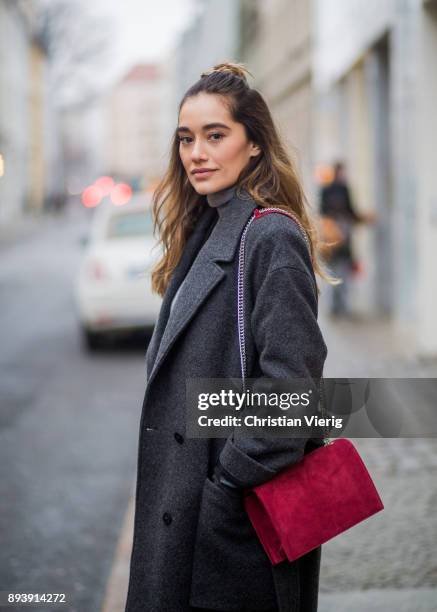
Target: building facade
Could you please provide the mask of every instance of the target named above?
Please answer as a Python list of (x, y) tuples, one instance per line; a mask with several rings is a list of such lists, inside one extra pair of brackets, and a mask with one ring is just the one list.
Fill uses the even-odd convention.
[(0, 225), (9, 224), (22, 215), (26, 207), (29, 190), (29, 128), (30, 124), (29, 107), (29, 86), (31, 35), (31, 14), (23, 4), (0, 0), (0, 154), (3, 160), (0, 181)]
[(182, 35), (175, 50), (177, 60), (175, 65), (176, 71), (174, 76), (176, 85), (175, 92), (175, 105), (177, 105), (187, 89), (199, 79), (203, 71), (210, 69), (216, 64), (225, 61), (238, 61), (239, 51), (240, 17), (239, 0), (204, 0), (202, 9), (191, 25)]
[(107, 116), (108, 132), (105, 165), (109, 172), (125, 180), (140, 180), (145, 188), (160, 179), (167, 163), (170, 126), (170, 113), (172, 99), (171, 84), (166, 65), (142, 64), (133, 67), (115, 87), (109, 97)]
[(48, 181), (52, 167), (48, 158), (50, 110), (47, 51), (43, 40), (39, 38), (37, 30), (37, 6), (35, 2), (19, 0), (15, 2), (0, 0), (0, 151), (1, 161), (0, 184), (0, 225), (8, 226), (18, 221), (25, 213), (40, 214), (44, 208), (48, 192)]
[(311, 1), (306, 0), (271, 0), (267, 3), (260, 0), (242, 0), (240, 7), (240, 25), (241, 33), (240, 56), (255, 78), (254, 84), (261, 92), (268, 103), (288, 151), (295, 162), (302, 178), (310, 201), (314, 201), (312, 145), (312, 61)]
[(315, 153), (318, 163), (328, 163), (340, 158), (346, 161), (357, 209), (374, 210), (378, 218), (375, 228), (358, 228), (355, 238), (356, 249), (365, 265), (366, 275), (354, 294), (355, 308), (365, 313), (383, 313), (389, 316), (420, 355), (437, 355), (437, 324), (434, 316), (437, 292), (437, 280), (432, 268), (432, 245), (436, 240), (437, 176), (433, 169), (432, 143), (436, 120), (434, 111), (437, 91), (437, 2), (421, 0), (387, 0), (382, 3), (375, 0), (314, 0), (314, 76), (316, 108), (315, 119)]

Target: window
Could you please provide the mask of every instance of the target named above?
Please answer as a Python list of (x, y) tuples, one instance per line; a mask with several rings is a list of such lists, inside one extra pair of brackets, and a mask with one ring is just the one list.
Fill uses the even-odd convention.
[(150, 211), (145, 210), (137, 212), (118, 214), (112, 217), (109, 222), (109, 226), (107, 236), (109, 238), (123, 238), (128, 237), (151, 236), (153, 235), (153, 220)]

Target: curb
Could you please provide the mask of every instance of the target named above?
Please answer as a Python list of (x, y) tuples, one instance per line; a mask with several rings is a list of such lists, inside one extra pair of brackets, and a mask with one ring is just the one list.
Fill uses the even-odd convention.
[(132, 495), (124, 518), (120, 537), (117, 544), (115, 552), (112, 566), (106, 588), (101, 612), (124, 612), (126, 603), (129, 575), (131, 548), (132, 550), (135, 499), (135, 495)]

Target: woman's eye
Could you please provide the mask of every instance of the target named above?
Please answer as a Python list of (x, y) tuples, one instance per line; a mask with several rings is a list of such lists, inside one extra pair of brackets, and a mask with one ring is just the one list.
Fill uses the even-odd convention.
[[(219, 141), (223, 138), (223, 134), (217, 133), (212, 133), (208, 135), (208, 138), (215, 142)], [(187, 136), (179, 136), (179, 142), (183, 144), (190, 144), (193, 140), (191, 137)]]

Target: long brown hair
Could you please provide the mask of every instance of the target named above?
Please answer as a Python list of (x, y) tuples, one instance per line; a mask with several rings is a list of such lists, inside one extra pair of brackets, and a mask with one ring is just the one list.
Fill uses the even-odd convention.
[[(314, 270), (317, 274), (330, 282), (334, 280), (324, 270), (320, 259), (317, 228), (309, 213), (306, 198), (297, 173), (281, 141), (267, 105), (260, 93), (249, 86), (246, 77), (247, 70), (242, 64), (222, 63), (217, 65), (210, 71), (202, 73), (201, 77), (184, 95), (179, 106), (179, 112), (187, 99), (202, 92), (223, 96), (233, 119), (243, 125), (248, 139), (260, 147), (262, 153), (251, 159), (238, 178), (238, 191), (246, 190), (260, 207), (274, 206), (293, 212), (299, 219), (309, 238)], [(166, 173), (154, 192), (153, 201), (153, 215), (163, 248), (163, 255), (152, 271), (152, 290), (163, 296), (171, 276), (181, 257), (184, 247), (205, 203), (205, 196), (197, 194), (189, 181), (179, 155), (179, 138), (175, 131), (171, 145), (170, 162)]]

